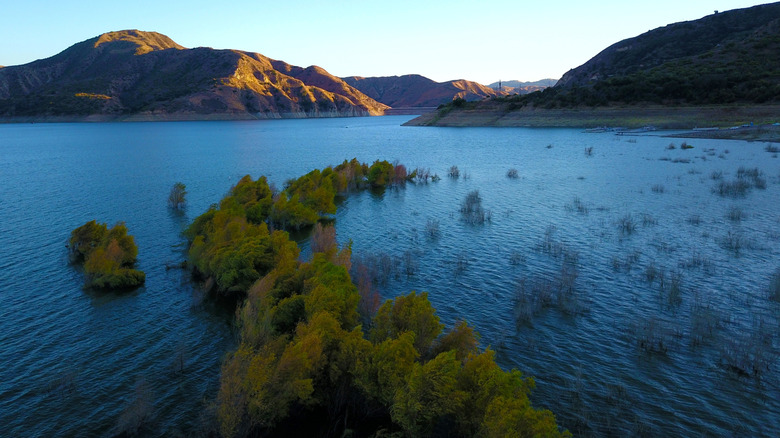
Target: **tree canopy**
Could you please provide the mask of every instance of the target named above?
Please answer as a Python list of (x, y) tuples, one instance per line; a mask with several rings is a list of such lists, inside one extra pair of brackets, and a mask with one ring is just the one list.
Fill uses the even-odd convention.
[[(466, 437), (569, 436), (558, 429), (552, 412), (532, 408), (528, 396), (535, 383), (516, 370), (505, 372), (495, 363), (493, 351), (480, 349), (476, 332), (463, 320), (449, 330), (441, 323), (426, 294), (413, 292), (385, 302), (374, 314), (365, 314), (371, 308), (349, 275), (351, 244), (338, 248), (333, 231), (318, 225), (313, 238), (315, 251), (310, 261), (300, 261), (298, 248), (285, 231), (269, 231), (274, 226), (294, 227), (335, 212), (334, 195), (374, 184), (393, 184), (406, 170), (379, 160), (370, 167), (353, 160), (336, 167), (312, 172), (286, 184), (285, 190), (275, 194), (264, 179), (243, 178), (219, 204), (194, 220), (186, 232), (191, 241), (190, 261), (203, 273), (214, 278), (219, 288), (246, 296), (235, 312), (240, 344), (223, 362), (217, 405), (218, 432), (225, 437), (290, 435), (311, 436), (377, 436), (420, 437), (433, 435)], [(291, 214), (280, 222), (280, 210)]]
[(86, 277), (85, 286), (100, 289), (124, 289), (137, 287), (145, 283), (145, 274), (141, 271), (133, 269), (138, 252), (133, 236), (127, 234), (127, 226), (121, 221), (109, 229), (106, 224), (101, 224), (92, 220), (72, 231), (68, 244), (71, 259), (75, 262), (83, 264)]

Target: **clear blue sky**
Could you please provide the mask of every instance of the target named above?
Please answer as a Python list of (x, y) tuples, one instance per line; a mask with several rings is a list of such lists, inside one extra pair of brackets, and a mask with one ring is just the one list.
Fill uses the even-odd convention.
[(0, 65), (16, 65), (51, 56), (76, 43), (109, 31), (135, 29), (161, 32), (185, 47), (205, 46), (223, 49), (237, 49), (255, 52), (299, 66), (318, 65), (338, 76), (384, 76), (417, 73), (438, 81), (463, 78), (487, 84), (499, 80), (557, 78), (570, 69), (580, 65), (611, 44), (667, 24), (701, 18), (714, 12), (753, 6), (762, 2), (733, 0), (657, 0), (653, 2), (606, 1), (594, 2), (559, 0), (534, 1), (462, 1), (454, 0), (338, 1), (200, 1), (177, 2), (140, 0), (121, 2), (70, 0), (0, 0)]

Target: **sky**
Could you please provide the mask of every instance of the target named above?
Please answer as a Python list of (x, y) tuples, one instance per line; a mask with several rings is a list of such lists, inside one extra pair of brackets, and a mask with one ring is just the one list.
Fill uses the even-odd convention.
[(163, 33), (185, 47), (205, 47), (251, 51), (298, 66), (318, 65), (336, 76), (383, 76), (420, 74), (439, 82), (455, 79), (466, 79), (486, 84), (502, 80), (531, 81), (546, 78), (558, 79), (567, 71), (582, 64), (613, 43), (671, 23), (697, 19), (715, 12), (754, 6), (763, 2), (732, 0), (656, 0), (652, 2), (607, 1), (591, 2), (562, 0), (550, 1), (484, 1), (434, 0), (357, 1), (235, 0), (228, 2), (194, 0), (186, 2), (135, 0), (128, 2), (69, 0), (0, 0), (0, 65), (17, 65), (52, 56), (74, 44), (110, 31), (133, 29)]

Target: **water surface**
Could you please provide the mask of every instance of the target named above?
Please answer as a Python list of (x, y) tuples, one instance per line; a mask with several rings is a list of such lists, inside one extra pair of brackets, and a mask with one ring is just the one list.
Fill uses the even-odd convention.
[[(200, 430), (202, 413), (217, 391), (220, 360), (234, 345), (230, 311), (204, 299), (184, 271), (165, 269), (166, 264), (182, 260), (181, 228), (227, 192), (244, 175), (265, 176), (278, 185), (309, 171), (352, 158), (370, 162), (380, 158), (429, 169), (443, 177), (438, 183), (350, 196), (341, 205), (335, 222), (340, 241), (352, 240), (356, 259), (387, 256), (392, 266), (379, 290), (388, 298), (413, 290), (426, 291), (446, 324), (465, 318), (481, 333), (483, 345), (496, 349), (501, 366), (515, 367), (536, 378), (535, 404), (553, 409), (562, 425), (581, 435), (770, 435), (780, 428), (780, 393), (777, 368), (780, 304), (767, 299), (770, 276), (780, 264), (780, 162), (759, 143), (695, 139), (691, 150), (666, 150), (671, 138), (587, 134), (570, 129), (480, 128), (401, 128), (408, 116), (352, 119), (210, 122), (0, 125), (0, 286), (4, 304), (0, 309), (0, 422), (9, 436), (102, 436), (114, 433), (145, 404), (159, 436)], [(129, 294), (94, 293), (82, 290), (83, 276), (68, 263), (65, 242), (71, 230), (91, 219), (110, 224), (125, 221), (139, 248), (138, 267), (147, 273), (146, 286)], [(562, 267), (576, 271), (573, 306), (553, 304), (518, 319), (518, 290), (559, 280)], [(717, 196), (713, 174), (731, 182), (740, 168), (758, 168), (767, 184), (738, 198)], [(477, 226), (464, 223), (458, 210), (465, 195), (478, 189), (492, 221)], [(183, 215), (168, 210), (164, 199), (175, 181), (187, 184), (189, 206)], [(766, 368), (757, 376), (745, 376), (732, 366), (739, 352)], [(647, 279), (649, 266), (664, 272), (665, 286)], [(433, 238), (425, 231), (429, 220), (438, 221), (439, 233)], [(619, 226), (628, 216), (636, 228), (628, 234)], [(451, 165), (460, 167), (460, 179), (445, 176)], [(677, 281), (679, 296), (669, 294), (672, 277)], [(509, 168), (517, 168), (519, 179), (506, 178)], [(665, 348), (647, 348), (648, 342), (661, 342)]]

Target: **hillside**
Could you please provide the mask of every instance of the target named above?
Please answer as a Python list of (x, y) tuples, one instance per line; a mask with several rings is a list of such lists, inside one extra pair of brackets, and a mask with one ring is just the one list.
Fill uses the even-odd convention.
[[(522, 96), (499, 97), (483, 104), (447, 108), (444, 112), (413, 123), (440, 123), (442, 119), (463, 111), (492, 113), (494, 120), (511, 119), (520, 124), (524, 114), (534, 113), (533, 118), (545, 117), (540, 110), (572, 109), (569, 113), (582, 115), (589, 109), (609, 109), (614, 116), (621, 107), (625, 116), (615, 119), (623, 125), (631, 125), (632, 112), (641, 108), (718, 107), (726, 105), (733, 107), (771, 106), (780, 104), (780, 25), (780, 2), (710, 15), (698, 20), (671, 24), (619, 42), (605, 49), (583, 65), (566, 73), (554, 87)], [(714, 118), (699, 120), (702, 124), (717, 120), (738, 123), (754, 121), (728, 117), (728, 111), (716, 108), (710, 111)], [(771, 118), (771, 111), (748, 111), (752, 114), (764, 113)], [(467, 117), (459, 113), (460, 124)], [(642, 118), (646, 123), (654, 120)], [(483, 115), (479, 120), (489, 120)]]
[(499, 89), (507, 94), (528, 94), (537, 91), (541, 91), (546, 88), (554, 86), (558, 81), (555, 79), (543, 79), (536, 81), (524, 81), (514, 80), (495, 82), (488, 85), (487, 86), (492, 89), (497, 90)]
[(204, 119), (219, 118), (234, 119), (379, 115), (387, 108), (318, 67), (300, 68), (250, 52), (204, 48), (186, 49), (160, 33), (127, 30), (104, 34), (77, 44), (52, 57), (27, 64), (0, 69), (0, 117), (7, 120), (26, 119), (92, 119), (99, 120), (122, 119)]
[(480, 100), (505, 94), (475, 82), (464, 80), (456, 80), (444, 82), (436, 82), (428, 78), (418, 75), (404, 75), (402, 76), (378, 77), (363, 77), (355, 76), (343, 78), (345, 82), (375, 100), (393, 108), (404, 107), (435, 107), (450, 102), (457, 97), (469, 101)]

